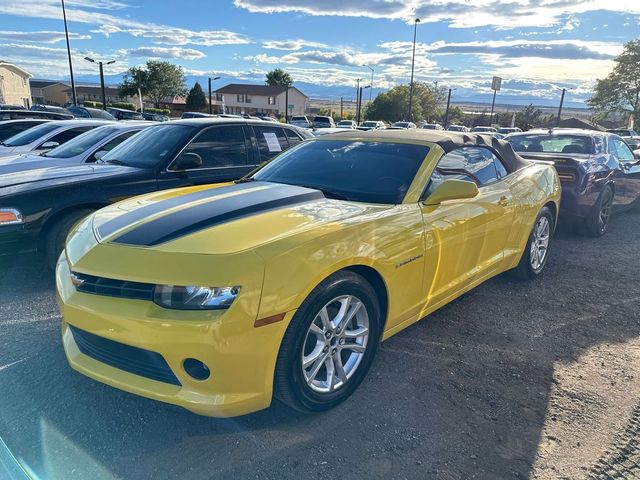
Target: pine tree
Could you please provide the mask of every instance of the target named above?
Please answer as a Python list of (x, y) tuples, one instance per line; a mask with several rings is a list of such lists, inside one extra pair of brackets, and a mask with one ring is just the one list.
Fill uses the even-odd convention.
[(191, 111), (198, 112), (207, 110), (207, 99), (202, 88), (197, 81), (189, 92), (186, 99), (186, 110)]

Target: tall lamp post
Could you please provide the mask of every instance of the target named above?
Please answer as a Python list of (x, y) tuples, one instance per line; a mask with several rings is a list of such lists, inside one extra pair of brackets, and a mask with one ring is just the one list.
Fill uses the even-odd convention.
[(99, 68), (101, 88), (103, 108), (105, 111), (107, 107), (106, 96), (104, 78), (103, 65), (107, 65), (115, 63), (115, 59), (108, 62), (97, 61), (89, 57), (84, 57), (84, 59), (92, 63), (99, 63)]
[(409, 109), (408, 116), (407, 120), (412, 120), (412, 107), (414, 75), (415, 56), (416, 42), (417, 28), (417, 24), (420, 23), (420, 19), (416, 18), (414, 22), (414, 28), (413, 47), (412, 60), (411, 73), (410, 88), (409, 105)]
[(562, 91), (561, 98), (559, 106), (558, 113), (556, 121), (556, 127), (559, 127), (559, 122), (560, 124), (562, 110), (566, 91), (566, 88), (563, 88)]
[(74, 106), (77, 106), (77, 99), (73, 71), (69, 39), (64, 0), (61, 0), (63, 16), (65, 32), (67, 50), (68, 56), (68, 60), (70, 72), (71, 87), (72, 93), (72, 98)]
[(372, 100), (373, 83), (374, 75), (374, 70), (371, 66), (367, 65), (364, 65), (371, 70), (370, 93), (369, 91), (369, 104)]
[(220, 76), (217, 76), (212, 79), (211, 77), (208, 77), (208, 90), (209, 110), (209, 114), (212, 114), (212, 81), (215, 81), (221, 78)]
[(371, 85), (366, 85), (368, 86), (359, 87), (359, 91), (357, 109), (356, 121), (357, 125), (360, 125), (361, 113), (362, 101), (362, 97), (363, 89), (366, 89), (371, 87)]

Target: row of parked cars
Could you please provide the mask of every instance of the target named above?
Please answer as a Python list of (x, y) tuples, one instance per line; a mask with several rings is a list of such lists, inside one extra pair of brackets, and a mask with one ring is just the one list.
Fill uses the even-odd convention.
[(239, 415), (267, 407), (275, 396), (298, 410), (315, 411), (331, 408), (351, 395), (369, 369), (379, 343), (492, 276), (509, 270), (521, 278), (537, 278), (544, 270), (557, 221), (573, 223), (590, 236), (604, 235), (614, 210), (640, 209), (640, 155), (615, 133), (557, 129), (510, 133), (503, 142), (489, 134), (411, 128), (359, 130), (347, 129), (315, 139), (309, 129), (257, 119), (210, 116), (165, 122), (45, 121), (4, 140), (0, 156), (0, 254), (41, 251), (55, 275), (63, 318), (63, 346), (73, 368), (110, 385), (209, 415)]
[(44, 105), (36, 104), (28, 109), (21, 107), (10, 105), (0, 105), (0, 121), (7, 120), (37, 118), (54, 120), (77, 119), (98, 119), (114, 121), (117, 120), (162, 121), (169, 121), (168, 116), (150, 112), (138, 112), (120, 108), (112, 107), (107, 107), (106, 110), (78, 105), (78, 106), (71, 105), (64, 107), (49, 105)]

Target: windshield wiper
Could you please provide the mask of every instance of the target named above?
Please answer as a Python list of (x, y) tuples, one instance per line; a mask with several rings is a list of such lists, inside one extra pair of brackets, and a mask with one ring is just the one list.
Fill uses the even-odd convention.
[(343, 194), (327, 189), (315, 186), (305, 185), (300, 185), (301, 187), (306, 188), (313, 189), (321, 191), (326, 198), (330, 199), (343, 200), (348, 201), (349, 199)]
[(234, 181), (235, 184), (247, 183), (256, 181), (256, 179), (252, 177), (245, 177), (247, 178), (242, 178)]

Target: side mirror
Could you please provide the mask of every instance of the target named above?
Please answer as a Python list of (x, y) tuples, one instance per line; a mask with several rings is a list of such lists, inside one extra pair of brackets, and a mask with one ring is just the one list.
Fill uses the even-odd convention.
[(106, 150), (100, 150), (93, 155), (96, 160), (100, 160), (109, 152)]
[(475, 183), (468, 181), (450, 179), (443, 182), (431, 193), (423, 203), (426, 205), (437, 205), (447, 200), (462, 199), (474, 198), (480, 193)]
[(52, 141), (48, 141), (44, 143), (38, 148), (41, 150), (49, 150), (58, 147), (60, 144), (58, 142)]
[(201, 167), (203, 163), (202, 159), (199, 154), (193, 153), (184, 153), (179, 156), (175, 162), (174, 166), (174, 170), (185, 170), (197, 168)]

